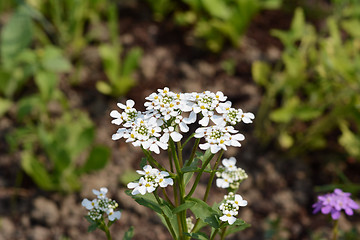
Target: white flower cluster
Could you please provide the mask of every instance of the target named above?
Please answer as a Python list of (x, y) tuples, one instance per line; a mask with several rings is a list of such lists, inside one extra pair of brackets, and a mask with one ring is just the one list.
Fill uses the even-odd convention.
[(118, 207), (118, 203), (114, 200), (112, 200), (106, 197), (106, 193), (108, 192), (108, 188), (102, 187), (104, 188), (100, 188), (100, 191), (93, 189), (93, 193), (97, 196), (97, 198), (91, 201), (86, 198), (82, 200), (82, 206), (83, 206), (88, 210), (89, 210), (88, 214), (91, 219), (95, 221), (101, 219), (104, 213), (106, 213), (110, 221), (115, 221), (116, 219), (120, 219), (121, 215), (121, 211), (116, 211), (114, 210)]
[(236, 165), (236, 160), (233, 156), (228, 159), (223, 159), (222, 162), (223, 166), (220, 166), (216, 174), (218, 178), (216, 182), (217, 187), (222, 188), (227, 188), (236, 189), (240, 186), (239, 185), (244, 179), (248, 178), (248, 176), (245, 171), (241, 168), (237, 168)]
[(231, 225), (236, 221), (235, 215), (236, 217), (238, 214), (239, 207), (243, 207), (247, 205), (247, 201), (242, 198), (241, 195), (230, 192), (229, 194), (224, 196), (224, 201), (219, 207), (219, 208), (222, 212), (223, 216), (220, 217), (220, 221), (227, 222)]
[(157, 187), (159, 186), (163, 188), (167, 187), (169, 185), (173, 185), (173, 179), (169, 177), (169, 173), (165, 171), (160, 171), (155, 168), (153, 168), (149, 165), (147, 165), (143, 167), (143, 171), (141, 170), (136, 170), (139, 174), (143, 175), (139, 180), (138, 182), (130, 182), (127, 186), (128, 188), (133, 189), (132, 194), (135, 195), (139, 194), (143, 195), (147, 193), (150, 193), (156, 190)]
[[(180, 141), (183, 137), (180, 132), (189, 132), (188, 125), (195, 122), (198, 114), (202, 115), (199, 124), (203, 127), (197, 128), (195, 138), (204, 138), (206, 143), (198, 145), (201, 149), (206, 150), (210, 148), (211, 152), (215, 154), (221, 149), (226, 150), (227, 146), (241, 147), (240, 141), (244, 140), (244, 136), (232, 127), (228, 125), (235, 125), (240, 122), (251, 123), (254, 118), (254, 114), (250, 113), (245, 113), (240, 109), (231, 108), (231, 101), (225, 102), (227, 98), (223, 93), (219, 91), (215, 93), (208, 91), (200, 93), (174, 93), (166, 87), (163, 89), (158, 89), (158, 93), (153, 93), (148, 96), (144, 105), (146, 109), (145, 113), (135, 110), (133, 100), (127, 100), (125, 105), (118, 102), (118, 107), (123, 110), (121, 113), (116, 110), (111, 111), (110, 116), (113, 117), (112, 123), (118, 125), (122, 125), (112, 137), (113, 141), (122, 138), (136, 146), (140, 146), (153, 152), (160, 153), (160, 148), (164, 150), (168, 149), (168, 143), (170, 138), (176, 142)], [(210, 118), (215, 125), (209, 126)]]

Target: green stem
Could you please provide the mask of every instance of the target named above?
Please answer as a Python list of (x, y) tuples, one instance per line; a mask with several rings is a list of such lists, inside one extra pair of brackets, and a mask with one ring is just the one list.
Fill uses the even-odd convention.
[(200, 142), (200, 138), (197, 138), (195, 141), (194, 147), (193, 148), (189, 159), (186, 165), (186, 166), (190, 166), (190, 165), (194, 159), (195, 154), (197, 149)]
[(209, 157), (206, 160), (203, 165), (198, 174), (192, 187), (190, 191), (185, 198), (186, 199), (190, 198), (194, 192), (199, 182), (203, 172), (204, 172), (204, 171), (206, 167), (214, 156), (214, 155), (216, 155), (211, 153)]
[(332, 240), (337, 240), (338, 238), (338, 220), (335, 220), (334, 222), (334, 226), (332, 232)]
[(159, 164), (151, 155), (148, 150), (147, 150), (142, 147), (141, 148), (142, 150), (147, 157), (147, 159), (151, 165), (155, 166), (161, 170), (163, 171), (167, 171), (164, 167)]
[[(181, 148), (183, 149), (186, 145), (195, 135), (195, 133), (194, 133), (190, 135), (182, 145)], [(200, 138), (198, 138), (199, 140), (200, 142)]]
[[(171, 224), (170, 220), (168, 218), (163, 211), (162, 209), (162, 214), (166, 222), (166, 225), (167, 223), (171, 236), (172, 234), (173, 239), (176, 239), (176, 235), (172, 225)], [(162, 204), (159, 197), (156, 192), (155, 190), (153, 193), (159, 205), (161, 206)]]
[(207, 185), (206, 191), (204, 195), (203, 201), (206, 202), (209, 194), (210, 189), (212, 185), (213, 180), (215, 176), (217, 168), (218, 168), (221, 158), (224, 152), (224, 150), (221, 150), (221, 151), (217, 159), (213, 169), (210, 175), (210, 178)]
[(222, 229), (221, 238), (221, 240), (224, 240), (225, 239), (225, 235), (227, 228), (228, 227), (226, 227)]
[(174, 205), (170, 199), (169, 198), (164, 188), (162, 188), (162, 191), (165, 198), (168, 203), (173, 207), (174, 207)]

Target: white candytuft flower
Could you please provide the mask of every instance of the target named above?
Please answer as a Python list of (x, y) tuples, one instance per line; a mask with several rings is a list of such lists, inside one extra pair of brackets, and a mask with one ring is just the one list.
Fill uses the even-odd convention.
[(219, 126), (215, 125), (215, 126), (204, 127), (198, 128), (195, 132), (195, 138), (200, 138), (204, 137), (206, 142), (199, 145), (200, 149), (205, 150), (210, 149), (213, 154), (217, 153), (220, 149), (227, 150), (227, 146), (231, 146), (240, 147), (241, 145), (239, 141), (241, 141), (245, 139), (244, 135), (239, 133), (231, 126)]
[(128, 188), (133, 189), (132, 191), (132, 195), (136, 195), (139, 194), (143, 195), (147, 193), (151, 193), (156, 190), (157, 187), (159, 186), (163, 188), (168, 186), (169, 185), (173, 185), (173, 179), (169, 177), (169, 173), (165, 171), (160, 171), (155, 168), (153, 168), (149, 165), (143, 166), (143, 170), (137, 170), (137, 173), (143, 175), (139, 180), (138, 182), (130, 182), (127, 186)]
[(219, 208), (222, 212), (223, 216), (220, 217), (220, 221), (227, 222), (231, 225), (236, 221), (236, 217), (238, 214), (239, 207), (242, 207), (247, 205), (247, 201), (242, 198), (239, 194), (235, 194), (231, 192), (229, 194), (224, 196), (224, 201), (219, 207)]
[[(116, 133), (111, 136), (114, 141), (124, 137), (126, 142), (131, 142), (134, 146), (138, 146), (158, 154), (160, 153), (160, 149), (167, 150), (170, 140), (177, 142), (182, 140), (183, 136), (180, 132), (184, 133), (189, 131), (189, 124), (196, 123), (198, 113), (201, 118), (198, 122), (202, 127), (198, 128), (195, 135), (196, 138), (205, 138), (205, 143), (198, 145), (203, 150), (211, 149), (211, 153), (216, 153), (221, 149), (226, 150), (228, 146), (241, 147), (240, 141), (244, 140), (244, 136), (236, 131), (233, 126), (240, 122), (251, 123), (254, 118), (254, 114), (250, 113), (245, 113), (240, 109), (231, 108), (231, 103), (223, 93), (219, 91), (215, 93), (209, 91), (205, 91), (201, 93), (194, 92), (190, 93), (174, 93), (167, 86), (163, 89), (159, 89), (145, 98), (147, 100), (144, 105), (147, 108), (145, 112), (138, 111), (134, 108), (135, 102), (127, 99), (126, 104), (118, 103), (118, 107), (123, 110), (121, 113), (116, 110), (111, 111), (110, 116), (113, 117), (112, 123), (121, 126)], [(210, 119), (217, 125), (209, 127)]]
[(100, 220), (103, 216), (104, 213), (106, 213), (108, 217), (109, 221), (115, 221), (116, 219), (120, 219), (121, 215), (121, 211), (116, 211), (114, 210), (118, 207), (118, 203), (114, 200), (112, 200), (106, 197), (108, 190), (108, 189), (104, 187), (99, 190), (92, 189), (93, 193), (97, 196), (97, 198), (91, 201), (86, 198), (82, 200), (82, 206), (84, 206), (88, 211), (89, 209), (88, 216), (94, 221)]
[(241, 168), (237, 168), (236, 165), (236, 158), (232, 157), (228, 159), (223, 159), (222, 162), (223, 166), (220, 166), (216, 174), (218, 178), (216, 181), (216, 186), (222, 188), (226, 188), (237, 189), (242, 181), (247, 178), (248, 178), (248, 176), (245, 171)]

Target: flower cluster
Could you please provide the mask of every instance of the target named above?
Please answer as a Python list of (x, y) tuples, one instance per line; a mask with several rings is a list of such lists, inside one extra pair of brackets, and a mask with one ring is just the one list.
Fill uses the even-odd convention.
[(103, 187), (104, 188), (100, 188), (100, 191), (93, 189), (93, 193), (97, 196), (97, 198), (91, 201), (86, 198), (82, 200), (82, 206), (84, 206), (88, 211), (89, 209), (88, 216), (94, 221), (102, 219), (104, 213), (106, 213), (108, 217), (109, 221), (115, 221), (116, 219), (120, 219), (121, 215), (121, 211), (116, 211), (114, 210), (118, 207), (118, 203), (114, 200), (112, 200), (106, 197), (108, 190), (107, 188)]
[(222, 212), (223, 216), (220, 217), (220, 221), (227, 222), (231, 225), (236, 221), (235, 215), (236, 217), (238, 214), (239, 207), (243, 207), (247, 205), (247, 201), (242, 198), (241, 195), (230, 192), (229, 194), (224, 196), (224, 201), (219, 207), (219, 208)]
[(318, 196), (318, 201), (314, 204), (313, 205), (313, 209), (314, 207), (313, 213), (316, 213), (320, 211), (324, 214), (331, 214), (332, 219), (336, 220), (340, 217), (341, 211), (342, 210), (344, 210), (347, 215), (353, 215), (353, 209), (359, 209), (359, 205), (354, 201), (350, 198), (351, 194), (346, 192), (344, 192), (340, 189), (335, 189), (333, 193), (329, 193), (324, 195)]
[[(158, 93), (153, 93), (146, 97), (147, 102), (145, 102), (146, 111), (142, 112), (135, 110), (133, 100), (127, 100), (125, 105), (118, 102), (118, 107), (123, 110), (121, 113), (116, 110), (111, 111), (110, 116), (113, 117), (112, 123), (118, 125), (122, 125), (112, 137), (113, 141), (123, 138), (128, 142), (131, 142), (134, 146), (138, 146), (156, 153), (160, 153), (160, 149), (164, 150), (168, 149), (170, 138), (175, 142), (180, 141), (183, 137), (180, 131), (184, 133), (189, 131), (189, 124), (196, 122), (198, 113), (202, 119), (198, 121), (201, 127), (196, 130), (195, 138), (205, 138), (205, 143), (198, 146), (204, 150), (210, 149), (214, 154), (221, 149), (226, 150), (227, 146), (241, 147), (240, 141), (244, 140), (244, 136), (236, 131), (233, 126), (240, 122), (251, 123), (255, 116), (251, 113), (245, 113), (240, 109), (231, 108), (231, 101), (225, 102), (227, 98), (223, 93), (219, 91), (215, 93), (208, 91), (200, 93), (174, 93), (166, 87), (163, 89), (158, 89)], [(214, 124), (210, 126), (210, 118)]]
[(218, 178), (216, 182), (217, 187), (221, 188), (225, 188), (238, 189), (239, 185), (244, 179), (248, 178), (248, 176), (245, 171), (241, 168), (237, 168), (236, 165), (236, 158), (232, 157), (228, 159), (224, 158), (222, 161), (223, 166), (219, 167), (219, 169), (216, 173), (216, 174)]
[(173, 179), (169, 177), (169, 173), (165, 171), (160, 171), (155, 168), (153, 168), (149, 165), (143, 166), (143, 170), (136, 170), (139, 174), (143, 175), (139, 180), (138, 182), (130, 182), (127, 186), (128, 188), (133, 189), (132, 192), (133, 195), (136, 195), (140, 193), (142, 195), (155, 191), (158, 186), (162, 187), (163, 188), (167, 187), (169, 185), (173, 185)]

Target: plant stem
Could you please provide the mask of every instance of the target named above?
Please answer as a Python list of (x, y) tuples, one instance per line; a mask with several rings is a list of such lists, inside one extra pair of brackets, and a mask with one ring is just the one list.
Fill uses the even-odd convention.
[(186, 165), (186, 166), (190, 166), (190, 164), (191, 164), (193, 160), (197, 149), (200, 142), (200, 138), (197, 138), (195, 141), (194, 147), (193, 148), (189, 159)]
[(198, 174), (192, 187), (190, 191), (185, 198), (186, 199), (191, 197), (195, 190), (199, 182), (203, 172), (204, 172), (204, 171), (206, 167), (214, 156), (214, 155), (216, 155), (211, 153), (210, 155), (203, 164), (203, 165)]
[(227, 228), (228, 227), (226, 227), (222, 229), (221, 238), (221, 240), (224, 240), (225, 239), (225, 235)]
[[(194, 137), (195, 133), (191, 134), (183, 144), (182, 143), (181, 149), (183, 149), (189, 141), (190, 140)], [(196, 151), (197, 146), (195, 149)], [(199, 140), (200, 142), (200, 139)]]
[(213, 169), (210, 175), (210, 178), (207, 185), (206, 191), (204, 195), (203, 201), (206, 202), (207, 199), (209, 194), (210, 189), (212, 185), (213, 180), (215, 176), (217, 168), (218, 168), (220, 161), (221, 158), (224, 152), (224, 150), (221, 150), (221, 151), (217, 159)]
[(159, 164), (151, 155), (148, 150), (147, 150), (142, 147), (141, 148), (142, 150), (147, 157), (147, 159), (151, 165), (155, 166), (163, 171), (167, 171), (164, 167)]
[[(167, 225), (168, 225), (169, 230), (174, 240), (175, 238), (176, 240), (176, 235), (174, 230), (169, 219), (168, 218), (165, 214), (163, 210), (162, 209), (162, 214), (165, 220)], [(160, 200), (159, 196), (157, 194), (155, 190), (153, 193), (157, 201), (160, 206), (163, 205)]]
[(338, 220), (335, 220), (334, 222), (334, 226), (332, 232), (332, 240), (337, 240), (338, 238)]

